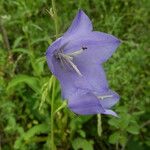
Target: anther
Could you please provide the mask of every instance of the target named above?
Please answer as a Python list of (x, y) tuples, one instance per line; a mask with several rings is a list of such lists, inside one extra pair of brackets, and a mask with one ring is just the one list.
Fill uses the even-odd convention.
[(82, 54), (80, 53), (84, 53), (82, 52), (88, 48), (86, 47), (82, 47), (82, 48), (78, 50), (71, 53), (70, 53), (65, 54), (72, 57)]
[(86, 50), (88, 48), (86, 47), (82, 47), (83, 50)]

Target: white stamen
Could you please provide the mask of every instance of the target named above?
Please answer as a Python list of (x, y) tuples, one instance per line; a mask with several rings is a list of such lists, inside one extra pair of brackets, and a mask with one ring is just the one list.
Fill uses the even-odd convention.
[(66, 59), (68, 59), (72, 61), (73, 59), (73, 57), (62, 53), (59, 54), (59, 55)]
[(98, 96), (98, 99), (102, 99), (103, 100), (104, 99), (113, 97), (113, 95), (105, 95), (101, 96)]
[(81, 49), (71, 53), (67, 53), (66, 55), (73, 57), (81, 54), (84, 50), (82, 47)]
[(79, 70), (75, 64), (69, 59), (66, 60), (69, 62), (69, 63), (78, 74), (78, 75), (82, 76), (81, 72)]
[(60, 64), (63, 69), (65, 69), (65, 63), (64, 58), (63, 60), (61, 56), (60, 58), (60, 62), (62, 62)]
[(81, 49), (71, 53), (64, 54), (63, 51), (64, 48), (62, 48), (66, 46), (65, 45), (59, 50), (61, 51), (56, 54), (56, 59), (57, 57), (60, 61), (63, 68), (65, 68), (64, 65), (69, 65), (76, 71), (78, 75), (83, 76), (80, 71), (77, 67), (72, 61), (73, 61), (73, 57), (78, 55), (82, 53), (85, 49), (88, 49), (85, 47), (86, 48), (82, 47)]
[(63, 64), (63, 57), (65, 62), (66, 59), (67, 63), (69, 63), (72, 68), (76, 71), (78, 75), (82, 76), (81, 72), (79, 70), (76, 65), (72, 62), (73, 58), (72, 56), (69, 56), (65, 54), (61, 53), (58, 54), (58, 55), (60, 59), (62, 64)]

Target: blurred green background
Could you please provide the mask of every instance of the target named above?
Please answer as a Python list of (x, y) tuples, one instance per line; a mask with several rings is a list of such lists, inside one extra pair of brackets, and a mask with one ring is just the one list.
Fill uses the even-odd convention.
[[(150, 4), (150, 0), (56, 0), (56, 6), (58, 15), (59, 29), (60, 36), (64, 33), (71, 23), (75, 15), (79, 8), (83, 9), (91, 19), (95, 30), (113, 34), (123, 41), (121, 45), (113, 56), (104, 66), (110, 86), (113, 90), (118, 92), (121, 97), (120, 101), (113, 109), (119, 114), (120, 118), (115, 118), (111, 116), (106, 116), (102, 115), (102, 125), (99, 124), (96, 115), (88, 116), (77, 116), (66, 108), (60, 111), (55, 114), (54, 125), (55, 144), (58, 150), (76, 150), (80, 149), (87, 150), (146, 150), (150, 149), (150, 96), (148, 88), (150, 85), (150, 80), (147, 79), (150, 74), (148, 55), (150, 39), (149, 29)], [(0, 150), (47, 150), (51, 148), (50, 141), (50, 137), (51, 133), (50, 128), (51, 124), (50, 120), (51, 84), (51, 74), (46, 63), (45, 56), (45, 52), (47, 48), (55, 39), (55, 31), (54, 20), (47, 12), (52, 6), (50, 0), (0, 0), (0, 29), (2, 34), (0, 36)], [(54, 109), (57, 109), (62, 103), (59, 84), (58, 82), (55, 92), (55, 96)], [(101, 129), (102, 135), (98, 134)]]

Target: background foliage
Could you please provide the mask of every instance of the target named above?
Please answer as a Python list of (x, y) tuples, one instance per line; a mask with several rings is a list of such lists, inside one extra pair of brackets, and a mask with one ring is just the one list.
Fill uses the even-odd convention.
[[(115, 106), (114, 110), (119, 114), (120, 118), (115, 118), (111, 116), (102, 116), (102, 137), (97, 133), (97, 129), (100, 131), (101, 127), (97, 122), (97, 116), (77, 116), (71, 112), (66, 108), (56, 113), (54, 123), (55, 144), (58, 150), (64, 150), (71, 149), (76, 150), (80, 149), (87, 150), (113, 150), (117, 149), (138, 150), (148, 150), (150, 147), (150, 121), (149, 96), (148, 86), (150, 86), (150, 81), (148, 81), (149, 71), (148, 67), (149, 63), (148, 59), (149, 41), (150, 36), (149, 32), (148, 19), (149, 15), (150, 1), (146, 0), (80, 0), (57, 0), (56, 5), (59, 18), (59, 30), (60, 36), (68, 28), (78, 9), (82, 8), (92, 20), (95, 30), (106, 32), (114, 35), (123, 40), (122, 44), (110, 60), (104, 65), (111, 88), (118, 92), (121, 96), (120, 102)], [(15, 149), (16, 150), (36, 150), (41, 149), (45, 150), (50, 149), (50, 128), (51, 124), (50, 120), (51, 80), (51, 74), (46, 63), (45, 56), (45, 52), (48, 46), (55, 38), (54, 21), (47, 12), (51, 7), (51, 1), (47, 0), (38, 0), (34, 1), (26, 0), (0, 0), (0, 27), (1, 31), (0, 40), (0, 149), (5, 150)], [(57, 82), (57, 87), (55, 91), (55, 102), (54, 109), (57, 109), (62, 103), (59, 85)]]

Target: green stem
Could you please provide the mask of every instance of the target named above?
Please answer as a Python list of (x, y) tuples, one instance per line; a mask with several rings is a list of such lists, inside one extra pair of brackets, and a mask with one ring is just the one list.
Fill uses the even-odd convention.
[(52, 92), (51, 105), (51, 140), (50, 145), (51, 143), (51, 149), (54, 150), (55, 150), (54, 139), (54, 106), (55, 92), (55, 85), (56, 81), (54, 80), (56, 80), (54, 76), (52, 76), (53, 81), (52, 79), (53, 83), (52, 84)]
[[(52, 79), (53, 83), (52, 88), (52, 92), (51, 107), (51, 149), (54, 150), (55, 150), (54, 137), (54, 106), (55, 92), (55, 88), (56, 80), (54, 76), (52, 76), (53, 80)], [(56, 7), (55, 2), (55, 0), (52, 0), (52, 4), (53, 16), (55, 26), (55, 30), (56, 38), (58, 38), (58, 20)]]
[(99, 137), (101, 137), (102, 133), (102, 125), (101, 118), (101, 114), (98, 114), (97, 117), (97, 132)]

